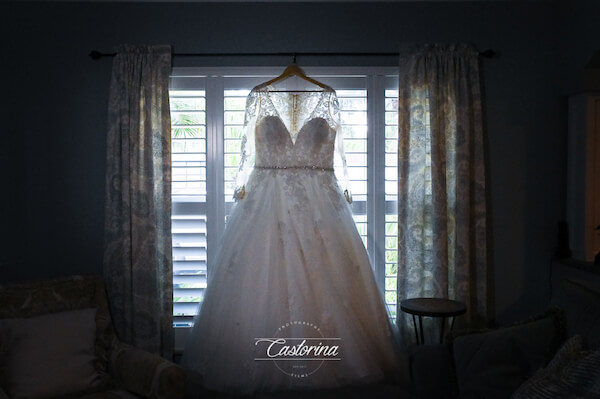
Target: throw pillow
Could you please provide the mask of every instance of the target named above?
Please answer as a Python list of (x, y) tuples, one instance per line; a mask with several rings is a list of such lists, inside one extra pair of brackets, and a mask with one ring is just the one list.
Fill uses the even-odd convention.
[(600, 397), (600, 348), (593, 351), (585, 351), (582, 336), (576, 335), (567, 341), (561, 348), (547, 367), (540, 370), (531, 378), (521, 385), (511, 398), (516, 399), (533, 399), (542, 398), (546, 399), (555, 398), (585, 398)]
[(81, 310), (56, 313), (29, 318), (0, 320), (0, 384), (12, 399), (40, 399), (51, 398), (74, 393), (91, 391), (99, 387), (102, 381), (94, 366), (94, 350), (96, 327), (95, 319), (96, 309), (90, 308)]
[(582, 335), (576, 335), (567, 340), (556, 353), (553, 358), (545, 369), (546, 371), (555, 372), (571, 364), (580, 358), (585, 348), (585, 344)]
[(557, 309), (551, 309), (542, 314), (519, 324), (495, 330), (480, 332), (471, 332), (465, 335), (453, 334), (451, 338), (455, 369), (459, 393), (462, 399), (479, 398), (491, 399), (496, 398), (507, 398), (525, 381), (533, 375), (536, 370), (547, 365), (552, 358), (558, 347), (565, 339), (564, 319), (561, 311)]
[(600, 288), (598, 288), (598, 283), (589, 282), (575, 279), (567, 279), (561, 282), (561, 289), (557, 296), (556, 301), (558, 306), (564, 309), (569, 309), (566, 313), (566, 324), (569, 335), (573, 336), (578, 334), (583, 336), (588, 345), (592, 348), (600, 347)]

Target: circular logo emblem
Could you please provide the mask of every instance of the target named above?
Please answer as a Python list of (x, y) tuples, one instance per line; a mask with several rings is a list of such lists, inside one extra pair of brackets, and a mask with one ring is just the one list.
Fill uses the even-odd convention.
[(292, 321), (279, 326), (272, 337), (256, 338), (254, 343), (259, 349), (260, 357), (255, 358), (256, 361), (272, 361), (279, 370), (290, 377), (299, 378), (309, 377), (319, 370), (326, 361), (340, 361), (340, 338), (331, 338), (325, 337), (318, 326), (312, 323), (303, 321)]

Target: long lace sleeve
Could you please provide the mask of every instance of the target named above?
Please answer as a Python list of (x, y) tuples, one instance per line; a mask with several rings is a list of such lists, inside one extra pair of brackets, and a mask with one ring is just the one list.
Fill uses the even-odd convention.
[(344, 149), (343, 135), (341, 125), (340, 118), (339, 103), (335, 92), (332, 92), (329, 103), (329, 111), (332, 118), (336, 125), (336, 135), (334, 159), (334, 166), (336, 177), (341, 188), (348, 203), (352, 204), (352, 199), (347, 164)]
[(258, 93), (254, 90), (247, 96), (244, 124), (242, 136), (240, 164), (236, 180), (236, 186), (233, 197), (237, 202), (246, 196), (246, 184), (251, 173), (254, 168), (255, 160), (255, 139), (254, 135), (256, 120), (258, 114), (259, 100)]

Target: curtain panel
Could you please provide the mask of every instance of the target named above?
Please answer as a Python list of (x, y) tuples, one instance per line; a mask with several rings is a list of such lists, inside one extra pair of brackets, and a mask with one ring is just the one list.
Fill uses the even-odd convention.
[(124, 45), (119, 47), (113, 65), (109, 96), (106, 171), (104, 265), (104, 275), (110, 300), (113, 320), (119, 336), (123, 341), (171, 359), (174, 343), (172, 320), (173, 303), (172, 280), (171, 218), (171, 169), (170, 150), (171, 142), (168, 82), (171, 69), (171, 46), (145, 46), (137, 47)]
[(486, 204), (481, 96), (478, 52), (467, 44), (450, 45), (427, 45), (401, 59), (399, 87), (399, 141), (398, 240), (397, 319), (400, 331), (406, 339), (412, 336), (412, 319), (400, 311), (400, 301), (407, 298), (433, 297), (454, 299), (466, 303), (468, 312), (460, 318), (470, 324), (487, 319)]

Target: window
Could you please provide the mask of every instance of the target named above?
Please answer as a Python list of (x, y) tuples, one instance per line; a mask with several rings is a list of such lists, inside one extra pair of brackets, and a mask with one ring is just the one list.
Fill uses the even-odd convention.
[[(190, 326), (203, 296), (214, 253), (211, 249), (217, 246), (233, 203), (232, 197), (240, 156), (241, 138), (246, 98), (252, 87), (279, 74), (282, 68), (175, 68), (171, 78), (170, 95), (172, 115), (173, 204), (174, 324), (177, 328)], [(397, 262), (397, 143), (398, 136), (397, 117), (397, 78), (395, 68), (305, 68), (305, 73), (335, 88), (340, 102), (342, 131), (353, 199), (352, 207), (356, 226), (370, 255), (375, 276), (393, 317), (395, 317)]]

